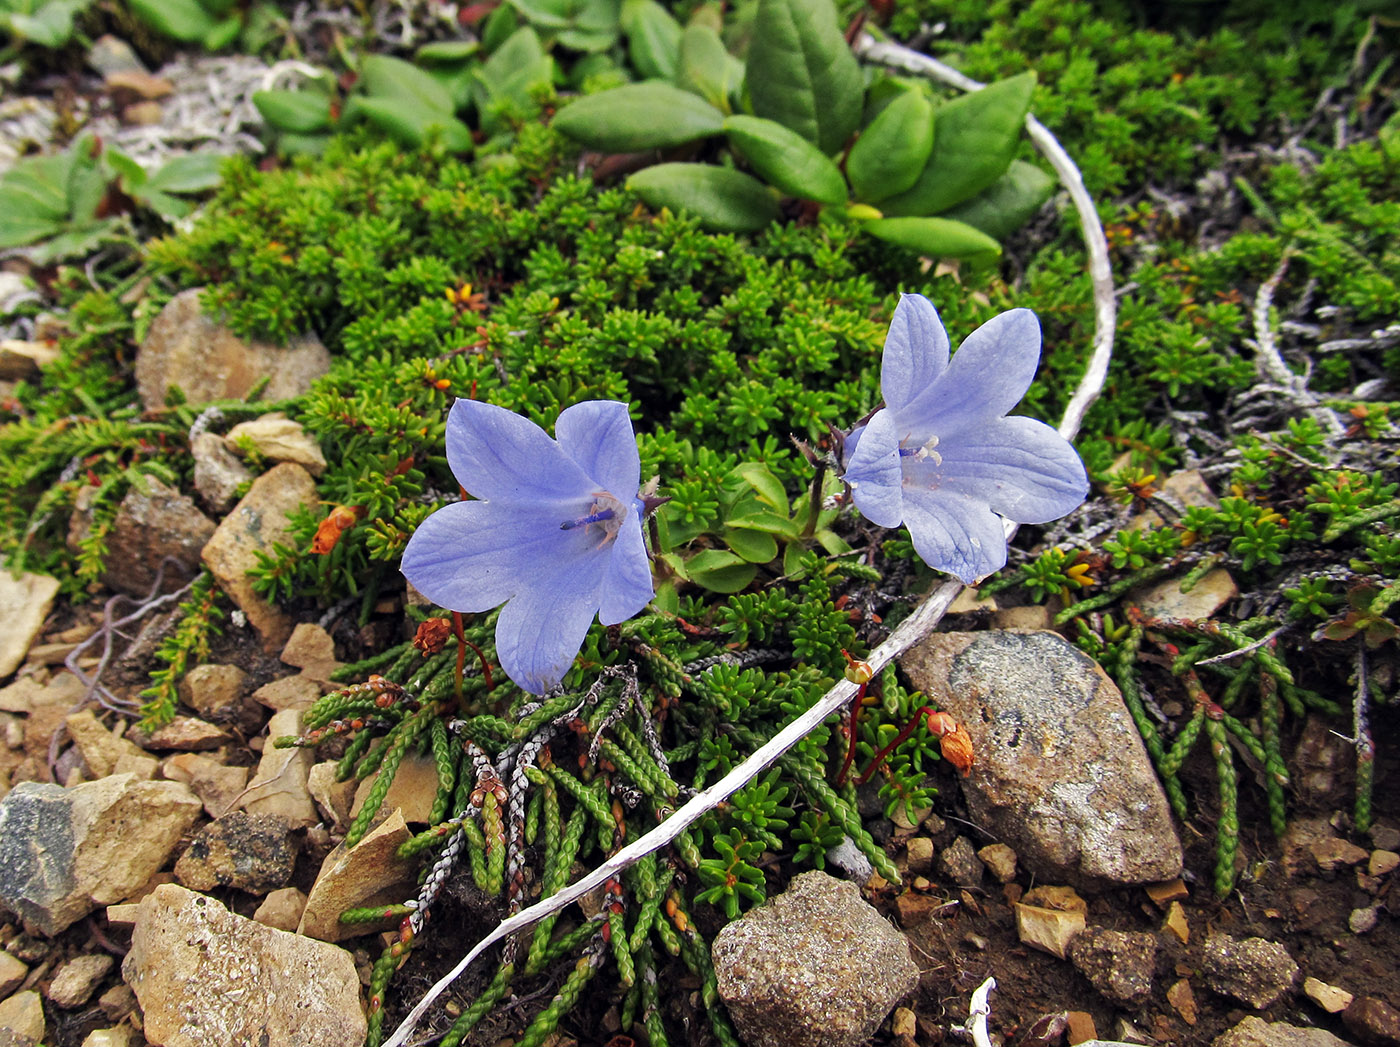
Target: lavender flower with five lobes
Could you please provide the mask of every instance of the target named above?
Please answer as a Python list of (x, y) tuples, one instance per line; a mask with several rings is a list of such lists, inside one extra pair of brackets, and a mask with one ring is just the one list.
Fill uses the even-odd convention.
[(588, 400), (563, 410), (555, 425), (557, 441), (531, 421), (501, 407), (458, 398), (448, 417), (446, 443), (449, 465), (461, 485), (478, 500), (453, 503), (438, 510), (419, 526), (403, 554), (402, 571), (415, 587), (439, 605), (461, 612), (484, 611), (505, 603), (496, 627), (497, 656), (503, 669), (521, 688), (539, 695), (558, 685), (574, 660), (596, 613), (603, 625), (616, 624), (637, 614), (655, 595), (642, 527), (646, 504), (639, 496), (640, 459), (626, 403)]
[(1028, 418), (1006, 416), (1028, 390), (1040, 357), (1040, 327), (1034, 313), (1024, 307), (1000, 314), (970, 334), (950, 360), (948, 337), (932, 304), (921, 295), (902, 295), (884, 347), (881, 383), (885, 406), (846, 438), (844, 480), (850, 485), (856, 506), (871, 521), (885, 527), (907, 526), (916, 551), (929, 565), (969, 583), (1004, 566), (1008, 554), (1001, 516), (1019, 523), (1045, 523), (1067, 514), (1083, 501), (1089, 488), (1083, 464), (1070, 444), (1047, 424)]

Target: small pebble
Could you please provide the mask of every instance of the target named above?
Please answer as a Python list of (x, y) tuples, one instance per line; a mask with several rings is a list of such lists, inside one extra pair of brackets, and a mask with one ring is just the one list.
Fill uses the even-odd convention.
[(1306, 995), (1326, 1011), (1335, 1014), (1344, 1011), (1353, 999), (1353, 994), (1343, 989), (1327, 984), (1313, 977), (1309, 977), (1304, 980), (1303, 990)]
[(1382, 876), (1390, 873), (1400, 866), (1400, 854), (1393, 850), (1377, 849), (1371, 853), (1368, 863), (1367, 871), (1370, 876)]
[(1367, 934), (1376, 927), (1378, 920), (1377, 906), (1354, 909), (1349, 916), (1348, 925), (1352, 933), (1359, 935)]

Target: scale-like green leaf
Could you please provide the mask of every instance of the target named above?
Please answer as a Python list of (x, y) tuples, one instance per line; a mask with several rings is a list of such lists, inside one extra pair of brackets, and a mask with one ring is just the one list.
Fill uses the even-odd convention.
[(671, 81), (675, 79), (679, 68), (682, 27), (669, 12), (654, 0), (625, 0), (621, 16), (621, 24), (628, 37), (628, 52), (634, 67), (646, 78), (657, 78)]
[(931, 258), (977, 259), (1000, 255), (1000, 245), (981, 231), (963, 223), (939, 217), (893, 217), (862, 222), (863, 229), (876, 237), (899, 246), (911, 249)]
[(1055, 179), (1034, 165), (1017, 160), (1012, 162), (1006, 173), (976, 197), (943, 213), (943, 217), (963, 222), (979, 229), (995, 239), (1002, 240), (1028, 221), (1053, 193), (1056, 185)]
[(909, 89), (903, 91), (881, 110), (851, 148), (846, 162), (846, 172), (857, 199), (875, 203), (909, 189), (919, 177), (929, 160), (935, 137), (933, 107), (920, 91)]
[(692, 93), (663, 82), (653, 80), (612, 89), (578, 99), (558, 112), (553, 121), (554, 128), (590, 148), (606, 152), (635, 152), (678, 145), (721, 133), (724, 127), (724, 116), (720, 111)]
[(253, 103), (266, 122), (276, 130), (308, 134), (330, 129), (331, 123), (330, 98), (316, 91), (267, 90), (256, 92), (252, 95)]
[(836, 9), (830, 0), (759, 0), (746, 67), (747, 88), (755, 115), (777, 121), (807, 139), (828, 155), (841, 149), (860, 122), (865, 88), (859, 66), (837, 23)]
[(837, 165), (803, 137), (773, 121), (757, 117), (737, 115), (725, 119), (724, 129), (732, 147), (747, 160), (751, 167), (768, 182), (788, 195), (829, 204), (843, 203), (847, 197), (846, 183)]
[(1035, 81), (1034, 74), (1027, 72), (952, 100), (936, 110), (934, 140), (930, 160), (909, 190), (883, 202), (885, 213), (900, 216), (936, 214), (978, 195), (1005, 172), (1019, 144)]
[(671, 163), (652, 166), (630, 177), (626, 185), (652, 207), (689, 211), (697, 215), (705, 226), (716, 231), (743, 232), (756, 231), (765, 227), (779, 216), (776, 200), (771, 190), (748, 175), (730, 169), (700, 164)]
[(447, 89), (433, 76), (409, 62), (388, 55), (371, 55), (362, 60), (358, 85), (367, 95), (377, 99), (401, 101), (437, 114), (451, 115), (453, 111), (452, 99)]

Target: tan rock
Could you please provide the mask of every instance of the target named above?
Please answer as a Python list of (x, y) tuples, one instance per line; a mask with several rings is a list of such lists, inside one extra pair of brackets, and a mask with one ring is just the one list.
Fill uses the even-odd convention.
[(275, 462), (291, 462), (299, 465), (315, 476), (323, 474), (327, 464), (319, 445), (304, 429), (301, 424), (276, 411), (238, 424), (229, 431), (224, 440), (230, 452), (240, 453), (248, 446), (265, 458)]
[(252, 697), (262, 705), (275, 711), (292, 710), (305, 710), (322, 695), (322, 688), (314, 679), (302, 674), (276, 679), (254, 691)]
[(165, 1047), (207, 1047), (212, 1044), (259, 1044), (263, 1047), (360, 1047), (368, 1031), (360, 1000), (360, 983), (350, 954), (335, 946), (279, 931), (233, 914), (212, 898), (165, 884), (144, 901), (122, 973), (141, 1003), (146, 1038)]
[(7, 952), (0, 951), (0, 998), (7, 997), (22, 984), (29, 971), (28, 965)]
[(309, 896), (297, 933), (326, 941), (335, 941), (396, 927), (397, 919), (371, 924), (346, 925), (339, 922), (340, 913), (347, 908), (400, 902), (416, 891), (416, 862), (398, 858), (396, 849), (411, 837), (401, 811), (396, 810), (352, 848), (340, 843), (327, 857)]
[(1042, 885), (1027, 891), (1021, 899), (1028, 904), (1065, 912), (1087, 914), (1088, 908), (1087, 903), (1073, 888), (1057, 885)]
[(969, 586), (963, 588), (957, 595), (947, 611), (948, 615), (982, 612), (994, 612), (998, 610), (998, 603), (993, 595), (980, 600), (977, 589)]
[(46, 995), (54, 1005), (64, 1009), (74, 1009), (85, 1004), (110, 972), (115, 962), (113, 957), (105, 953), (90, 953), (75, 958), (64, 964), (53, 977)]
[(249, 676), (237, 666), (204, 662), (190, 670), (181, 681), (178, 688), (180, 700), (195, 710), (203, 717), (215, 723), (243, 722), (245, 710), (250, 706), (249, 697), (251, 688)]
[(225, 518), (203, 549), (202, 558), (224, 590), (244, 613), (263, 639), (265, 649), (270, 652), (280, 649), (292, 632), (293, 622), (284, 611), (265, 600), (255, 592), (246, 572), (257, 565), (256, 553), (272, 554), (274, 543), (290, 541), (291, 529), (289, 515), (294, 509), (316, 503), (315, 481), (302, 467), (292, 463), (282, 463), (258, 478), (244, 497)]
[(996, 843), (984, 847), (977, 851), (978, 857), (990, 870), (999, 883), (1004, 884), (1011, 882), (1016, 876), (1017, 858), (1015, 851), (1004, 843)]
[(313, 623), (298, 623), (280, 656), (282, 662), (303, 669), (303, 675), (321, 683), (331, 683), (331, 673), (342, 666), (335, 656), (333, 639), (323, 628)]
[(1368, 863), (1367, 871), (1370, 876), (1385, 876), (1400, 866), (1400, 853), (1390, 850), (1378, 849), (1371, 852)]
[(162, 767), (163, 776), (170, 780), (182, 782), (190, 786), (203, 804), (206, 811), (212, 818), (219, 818), (226, 814), (247, 785), (250, 768), (227, 766), (208, 756), (196, 753), (183, 753), (166, 759)]
[(141, 399), (145, 410), (158, 410), (164, 406), (168, 386), (179, 386), (190, 403), (243, 398), (264, 376), (272, 376), (263, 394), (270, 401), (290, 398), (308, 391), (313, 381), (329, 371), (330, 354), (314, 335), (295, 340), (287, 347), (245, 342), (204, 315), (200, 303), (201, 289), (190, 289), (178, 295), (168, 303), (150, 327), (137, 355), (135, 369)]
[(106, 1029), (93, 1030), (83, 1041), (82, 1047), (133, 1047), (135, 1031), (130, 1025), (122, 1025)]
[(117, 772), (117, 767), (126, 757), (124, 769), (144, 779), (153, 779), (159, 762), (129, 740), (116, 736), (97, 720), (92, 710), (84, 710), (66, 717), (67, 730), (82, 756), (89, 780), (102, 778)]
[(41, 369), (58, 358), (59, 350), (57, 343), (43, 341), (27, 341), (16, 339), (0, 339), (0, 379), (7, 380), (32, 379), (40, 374)]
[(121, 927), (133, 927), (139, 914), (140, 902), (130, 902), (106, 906), (106, 917), (109, 925)]
[(7, 677), (18, 668), (51, 609), (59, 587), (58, 580), (49, 576), (25, 572), (15, 574), (6, 569), (0, 569), (0, 679)]
[(151, 477), (144, 477), (140, 486), (133, 486), (122, 501), (107, 538), (109, 553), (103, 579), (111, 588), (140, 597), (150, 592), (164, 560), (171, 557), (185, 567), (183, 571), (165, 569), (162, 585), (169, 592), (198, 572), (201, 550), (215, 531), (215, 524), (199, 510), (189, 497)]
[(1179, 902), (1174, 901), (1170, 903), (1164, 924), (1164, 928), (1176, 937), (1182, 943), (1186, 945), (1189, 941), (1189, 924), (1183, 908)]
[(192, 717), (178, 715), (149, 735), (138, 735), (143, 746), (151, 750), (164, 751), (206, 751), (215, 749), (232, 740), (232, 736), (217, 726), (204, 720)]
[(1346, 1010), (1354, 998), (1353, 994), (1345, 990), (1323, 982), (1313, 977), (1307, 977), (1303, 984), (1303, 990), (1306, 995), (1326, 1011), (1333, 1014), (1339, 1014)]
[(105, 78), (105, 86), (113, 92), (124, 91), (143, 100), (154, 100), (170, 96), (174, 91), (174, 86), (169, 80), (141, 70), (124, 70), (108, 73)]
[(36, 1044), (43, 1043), (46, 1033), (46, 1026), (40, 994), (32, 989), (11, 996), (0, 1002), (0, 1031), (8, 1030), (16, 1036), (23, 1037)]
[(910, 837), (906, 844), (906, 853), (908, 869), (911, 873), (927, 874), (931, 871), (934, 855), (934, 845), (931, 839), (921, 836)]
[(1185, 900), (1189, 898), (1189, 890), (1182, 878), (1178, 877), (1173, 879), (1145, 886), (1146, 893), (1159, 908), (1166, 909), (1172, 902)]
[[(136, 999), (134, 994), (126, 984), (119, 983), (103, 993), (98, 1000), (98, 1006), (108, 1021), (119, 1022), (136, 1009)], [(132, 923), (134, 927), (134, 918)]]
[(1313, 842), (1307, 848), (1321, 871), (1328, 872), (1342, 866), (1355, 865), (1368, 860), (1369, 854), (1365, 849), (1340, 838), (1334, 837), (1327, 837)]
[(1001, 608), (994, 613), (992, 621), (995, 628), (1002, 629), (1041, 630), (1053, 628), (1053, 614), (1050, 609), (1044, 605), (1027, 605)]
[[(400, 808), (407, 823), (428, 824), (438, 785), (436, 766), (429, 755), (414, 755), (404, 758), (395, 774), (380, 810), (385, 812)], [(351, 818), (358, 814), (378, 778), (378, 772), (359, 782), (351, 812)]]
[(252, 474), (243, 463), (228, 450), (222, 437), (205, 431), (195, 436), (190, 445), (194, 464), (194, 484), (205, 504), (215, 513), (223, 513), (237, 501), (239, 488), (253, 480)]
[(268, 893), (254, 914), (253, 919), (257, 922), (283, 931), (294, 932), (298, 927), (307, 904), (307, 896), (296, 887), (284, 887)]
[(336, 777), (338, 761), (324, 761), (314, 765), (309, 773), (308, 788), (318, 808), (336, 832), (343, 832), (350, 823), (350, 811), (359, 784), (354, 778), (337, 782)]
[(1188, 979), (1183, 978), (1174, 983), (1167, 991), (1166, 995), (1168, 1002), (1188, 1025), (1195, 1025), (1198, 1019), (1198, 1009), (1192, 988)]
[(1069, 912), (1016, 902), (1014, 906), (1018, 936), (1022, 943), (1063, 959), (1067, 958), (1069, 947), (1075, 936), (1083, 932), (1086, 926), (1086, 915), (1081, 912)]
[(300, 747), (278, 748), (273, 744), (278, 737), (298, 735), (301, 728), (301, 711), (290, 709), (275, 714), (269, 721), (263, 753), (256, 773), (246, 789), (240, 806), (249, 813), (281, 816), (292, 829), (313, 826), (319, 819), (308, 789), (308, 776), (315, 757), (310, 749)]
[(1145, 615), (1197, 620), (1209, 617), (1238, 595), (1238, 589), (1228, 571), (1217, 567), (1198, 580), (1189, 592), (1180, 592), (1181, 578), (1171, 578), (1130, 591), (1128, 599), (1137, 604)]

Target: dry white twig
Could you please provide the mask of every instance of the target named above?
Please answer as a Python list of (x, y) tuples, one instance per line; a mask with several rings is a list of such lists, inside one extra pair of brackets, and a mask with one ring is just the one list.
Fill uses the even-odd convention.
[[(848, 703), (858, 688), (843, 679), (816, 703), (725, 776), (695, 796), (664, 821), (574, 883), (504, 920), (428, 990), (383, 1046), (405, 1047), (424, 1014), (452, 983), (490, 946), (567, 906), (645, 856), (667, 845), (690, 825), (749, 782), (828, 717)], [(1103, 387), (1112, 350), (1117, 312), (1104, 232), (1076, 166), (1049, 131), (1031, 117), (1026, 122), (1033, 141), (1057, 172), (1075, 203), (1088, 252), (1095, 299), (1095, 333), (1091, 361), (1066, 409), (1058, 431), (1069, 440), (1076, 434), (1088, 409)], [(876, 672), (923, 638), (939, 622), (963, 586), (954, 579), (941, 585), (866, 659)], [(982, 86), (934, 60), (897, 45), (876, 43), (866, 36), (856, 46), (857, 55), (945, 80), (968, 91)], [(1007, 541), (1015, 534), (1016, 523), (1005, 521)]]

